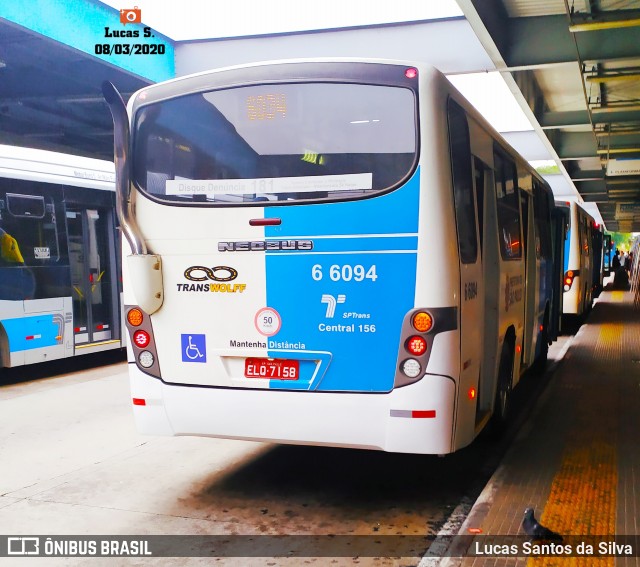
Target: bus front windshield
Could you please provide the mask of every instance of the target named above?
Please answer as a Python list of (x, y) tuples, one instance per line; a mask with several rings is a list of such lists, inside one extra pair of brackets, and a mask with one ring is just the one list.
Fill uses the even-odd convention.
[(138, 187), (161, 201), (187, 203), (229, 204), (353, 199), (370, 196), (394, 188), (411, 173), (417, 160), (417, 113), (414, 93), (409, 88), (364, 84), (315, 82), (253, 85), (189, 94), (141, 107), (136, 114), (134, 132), (134, 180)]

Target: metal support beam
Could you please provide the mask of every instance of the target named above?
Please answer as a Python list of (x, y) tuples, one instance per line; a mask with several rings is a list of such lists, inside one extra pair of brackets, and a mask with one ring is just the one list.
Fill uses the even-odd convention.
[(545, 112), (540, 118), (539, 123), (543, 129), (568, 128), (568, 127), (588, 125), (590, 128), (589, 115), (588, 110), (579, 110), (581, 111), (551, 112)]
[(595, 135), (591, 132), (558, 132), (555, 146), (559, 156), (562, 159), (577, 159), (594, 156), (596, 155), (598, 150)]
[[(572, 35), (569, 31), (566, 15), (552, 16), (513, 18), (508, 22), (509, 48), (507, 52), (502, 49), (502, 56), (508, 66), (528, 66), (532, 68), (541, 67), (557, 63), (572, 62), (576, 60), (575, 46)], [(637, 57), (638, 30), (634, 28), (611, 30), (601, 30), (586, 34), (576, 35), (576, 41), (583, 61), (603, 61)]]
[(606, 12), (602, 12), (595, 14), (580, 13), (572, 15), (569, 30), (573, 33), (625, 28), (640, 26), (640, 11), (636, 10), (607, 10)]

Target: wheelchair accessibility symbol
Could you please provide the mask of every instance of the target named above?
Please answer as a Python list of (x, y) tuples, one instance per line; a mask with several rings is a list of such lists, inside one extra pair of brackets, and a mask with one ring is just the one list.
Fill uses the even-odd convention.
[(206, 362), (206, 343), (204, 334), (181, 334), (181, 339), (182, 361), (185, 362), (198, 362), (202, 363)]

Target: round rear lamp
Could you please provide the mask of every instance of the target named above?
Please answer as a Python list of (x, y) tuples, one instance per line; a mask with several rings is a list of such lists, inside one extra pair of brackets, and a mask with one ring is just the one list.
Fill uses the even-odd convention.
[(139, 354), (138, 359), (139, 364), (144, 368), (150, 368), (154, 364), (155, 360), (153, 355), (151, 352), (144, 350)]
[(127, 320), (129, 324), (136, 327), (140, 325), (143, 321), (143, 314), (141, 310), (137, 308), (133, 308), (128, 311), (127, 316)]
[(419, 336), (413, 336), (408, 339), (406, 344), (406, 348), (408, 352), (415, 356), (419, 356), (425, 353), (427, 349), (427, 342), (423, 337)]
[(133, 344), (139, 348), (145, 348), (149, 345), (150, 341), (150, 335), (146, 331), (142, 330), (137, 330), (133, 335)]
[(412, 68), (407, 68), (405, 71), (405, 76), (410, 79), (416, 78), (418, 74), (418, 70), (416, 68), (410, 67)]
[(421, 365), (417, 360), (413, 359), (408, 359), (403, 362), (401, 367), (402, 371), (406, 376), (410, 378), (414, 378), (418, 377), (421, 371)]
[(433, 323), (433, 318), (428, 312), (420, 311), (413, 316), (412, 322), (413, 326), (417, 331), (425, 333), (431, 330)]

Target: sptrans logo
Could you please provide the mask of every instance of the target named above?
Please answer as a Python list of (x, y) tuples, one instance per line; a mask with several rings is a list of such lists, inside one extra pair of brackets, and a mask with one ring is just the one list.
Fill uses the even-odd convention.
[(120, 23), (124, 24), (131, 23), (141, 23), (141, 11), (136, 5), (134, 8), (126, 9), (120, 9)]
[(243, 293), (246, 288), (246, 284), (242, 283), (227, 283), (234, 281), (238, 276), (238, 271), (234, 268), (227, 266), (217, 266), (213, 267), (201, 266), (191, 266), (185, 270), (184, 277), (191, 282), (199, 282), (197, 283), (177, 283), (177, 290), (180, 292), (202, 292), (225, 293)]

